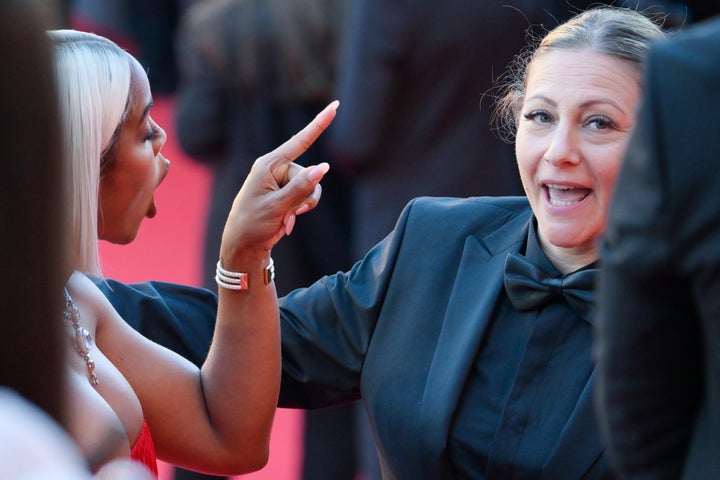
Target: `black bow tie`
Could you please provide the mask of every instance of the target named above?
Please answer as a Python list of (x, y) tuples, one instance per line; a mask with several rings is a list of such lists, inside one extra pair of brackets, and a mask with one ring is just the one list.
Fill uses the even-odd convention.
[(555, 299), (564, 297), (572, 308), (587, 321), (591, 321), (593, 307), (594, 293), (593, 289), (595, 275), (598, 269), (594, 268), (578, 271), (559, 278), (553, 278), (532, 263), (525, 257), (512, 251), (507, 257), (505, 267), (504, 283), (508, 295), (514, 306), (519, 310), (528, 310), (540, 307)]

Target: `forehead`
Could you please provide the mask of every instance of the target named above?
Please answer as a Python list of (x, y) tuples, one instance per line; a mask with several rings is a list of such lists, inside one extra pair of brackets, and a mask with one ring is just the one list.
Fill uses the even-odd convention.
[(630, 108), (639, 97), (641, 74), (638, 68), (630, 62), (610, 55), (598, 53), (587, 50), (578, 51), (570, 50), (555, 50), (538, 55), (531, 63), (528, 70), (526, 93), (526, 100), (539, 96), (551, 98), (557, 101), (588, 95), (609, 96), (620, 103), (630, 102)]
[(131, 57), (130, 66), (131, 64), (131, 79), (128, 114), (131, 116), (141, 115), (145, 108), (152, 100), (152, 98), (149, 81), (147, 74), (138, 61), (133, 57)]

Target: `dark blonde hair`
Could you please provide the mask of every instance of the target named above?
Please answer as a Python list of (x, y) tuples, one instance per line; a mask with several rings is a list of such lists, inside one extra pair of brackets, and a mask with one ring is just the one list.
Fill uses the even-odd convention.
[(631, 9), (616, 7), (604, 6), (585, 11), (554, 28), (541, 39), (534, 48), (530, 47), (519, 54), (511, 64), (500, 83), (500, 94), (495, 106), (494, 121), (502, 138), (510, 142), (514, 139), (520, 110), (524, 101), (528, 70), (534, 59), (547, 52), (558, 50), (585, 50), (611, 56), (632, 64), (642, 71), (649, 48), (652, 43), (666, 36), (660, 25), (660, 16), (654, 19), (647, 15)]

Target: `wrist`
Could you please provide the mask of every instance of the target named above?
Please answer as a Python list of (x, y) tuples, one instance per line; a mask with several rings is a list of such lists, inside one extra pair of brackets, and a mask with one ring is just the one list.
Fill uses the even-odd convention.
[(233, 265), (238, 265), (231, 268), (225, 264), (222, 258), (216, 263), (216, 270), (215, 279), (218, 286), (230, 290), (247, 290), (253, 286), (268, 285), (274, 281), (274, 263), (268, 251), (262, 258), (255, 257), (250, 261), (241, 262), (234, 258)]
[(239, 271), (245, 268), (254, 268), (258, 266), (264, 267), (269, 261), (271, 254), (270, 250), (261, 248), (245, 249), (230, 249), (221, 247), (220, 252), (219, 259), (223, 267), (229, 270)]

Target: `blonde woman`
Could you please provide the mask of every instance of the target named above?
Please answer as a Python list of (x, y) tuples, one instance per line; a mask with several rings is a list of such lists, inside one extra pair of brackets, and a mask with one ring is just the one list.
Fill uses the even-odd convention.
[[(234, 202), (218, 255), (218, 281), (221, 286), (216, 327), (206, 362), (199, 369), (185, 359), (137, 334), (118, 314), (86, 274), (101, 275), (97, 257), (97, 239), (123, 244), (133, 241), (142, 221), (157, 214), (153, 193), (168, 173), (169, 162), (161, 153), (167, 134), (152, 118), (152, 97), (147, 75), (137, 60), (109, 40), (83, 31), (50, 31), (62, 122), (71, 229), (70, 251), (72, 269), (65, 286), (65, 319), (71, 353), (69, 429), (94, 469), (112, 459), (133, 457), (157, 472), (155, 457), (193, 470), (234, 475), (263, 468), (267, 460), (269, 437), (278, 395), (280, 372), (279, 323), (270, 252), (273, 245), (292, 229), (296, 216), (315, 207), (321, 193), (318, 183), (328, 168), (326, 164), (305, 169), (290, 163), (313, 142), (334, 117), (336, 103), (325, 109), (306, 128), (282, 146), (260, 159)], [(254, 230), (256, 224), (266, 225), (273, 233), (260, 237)]]

